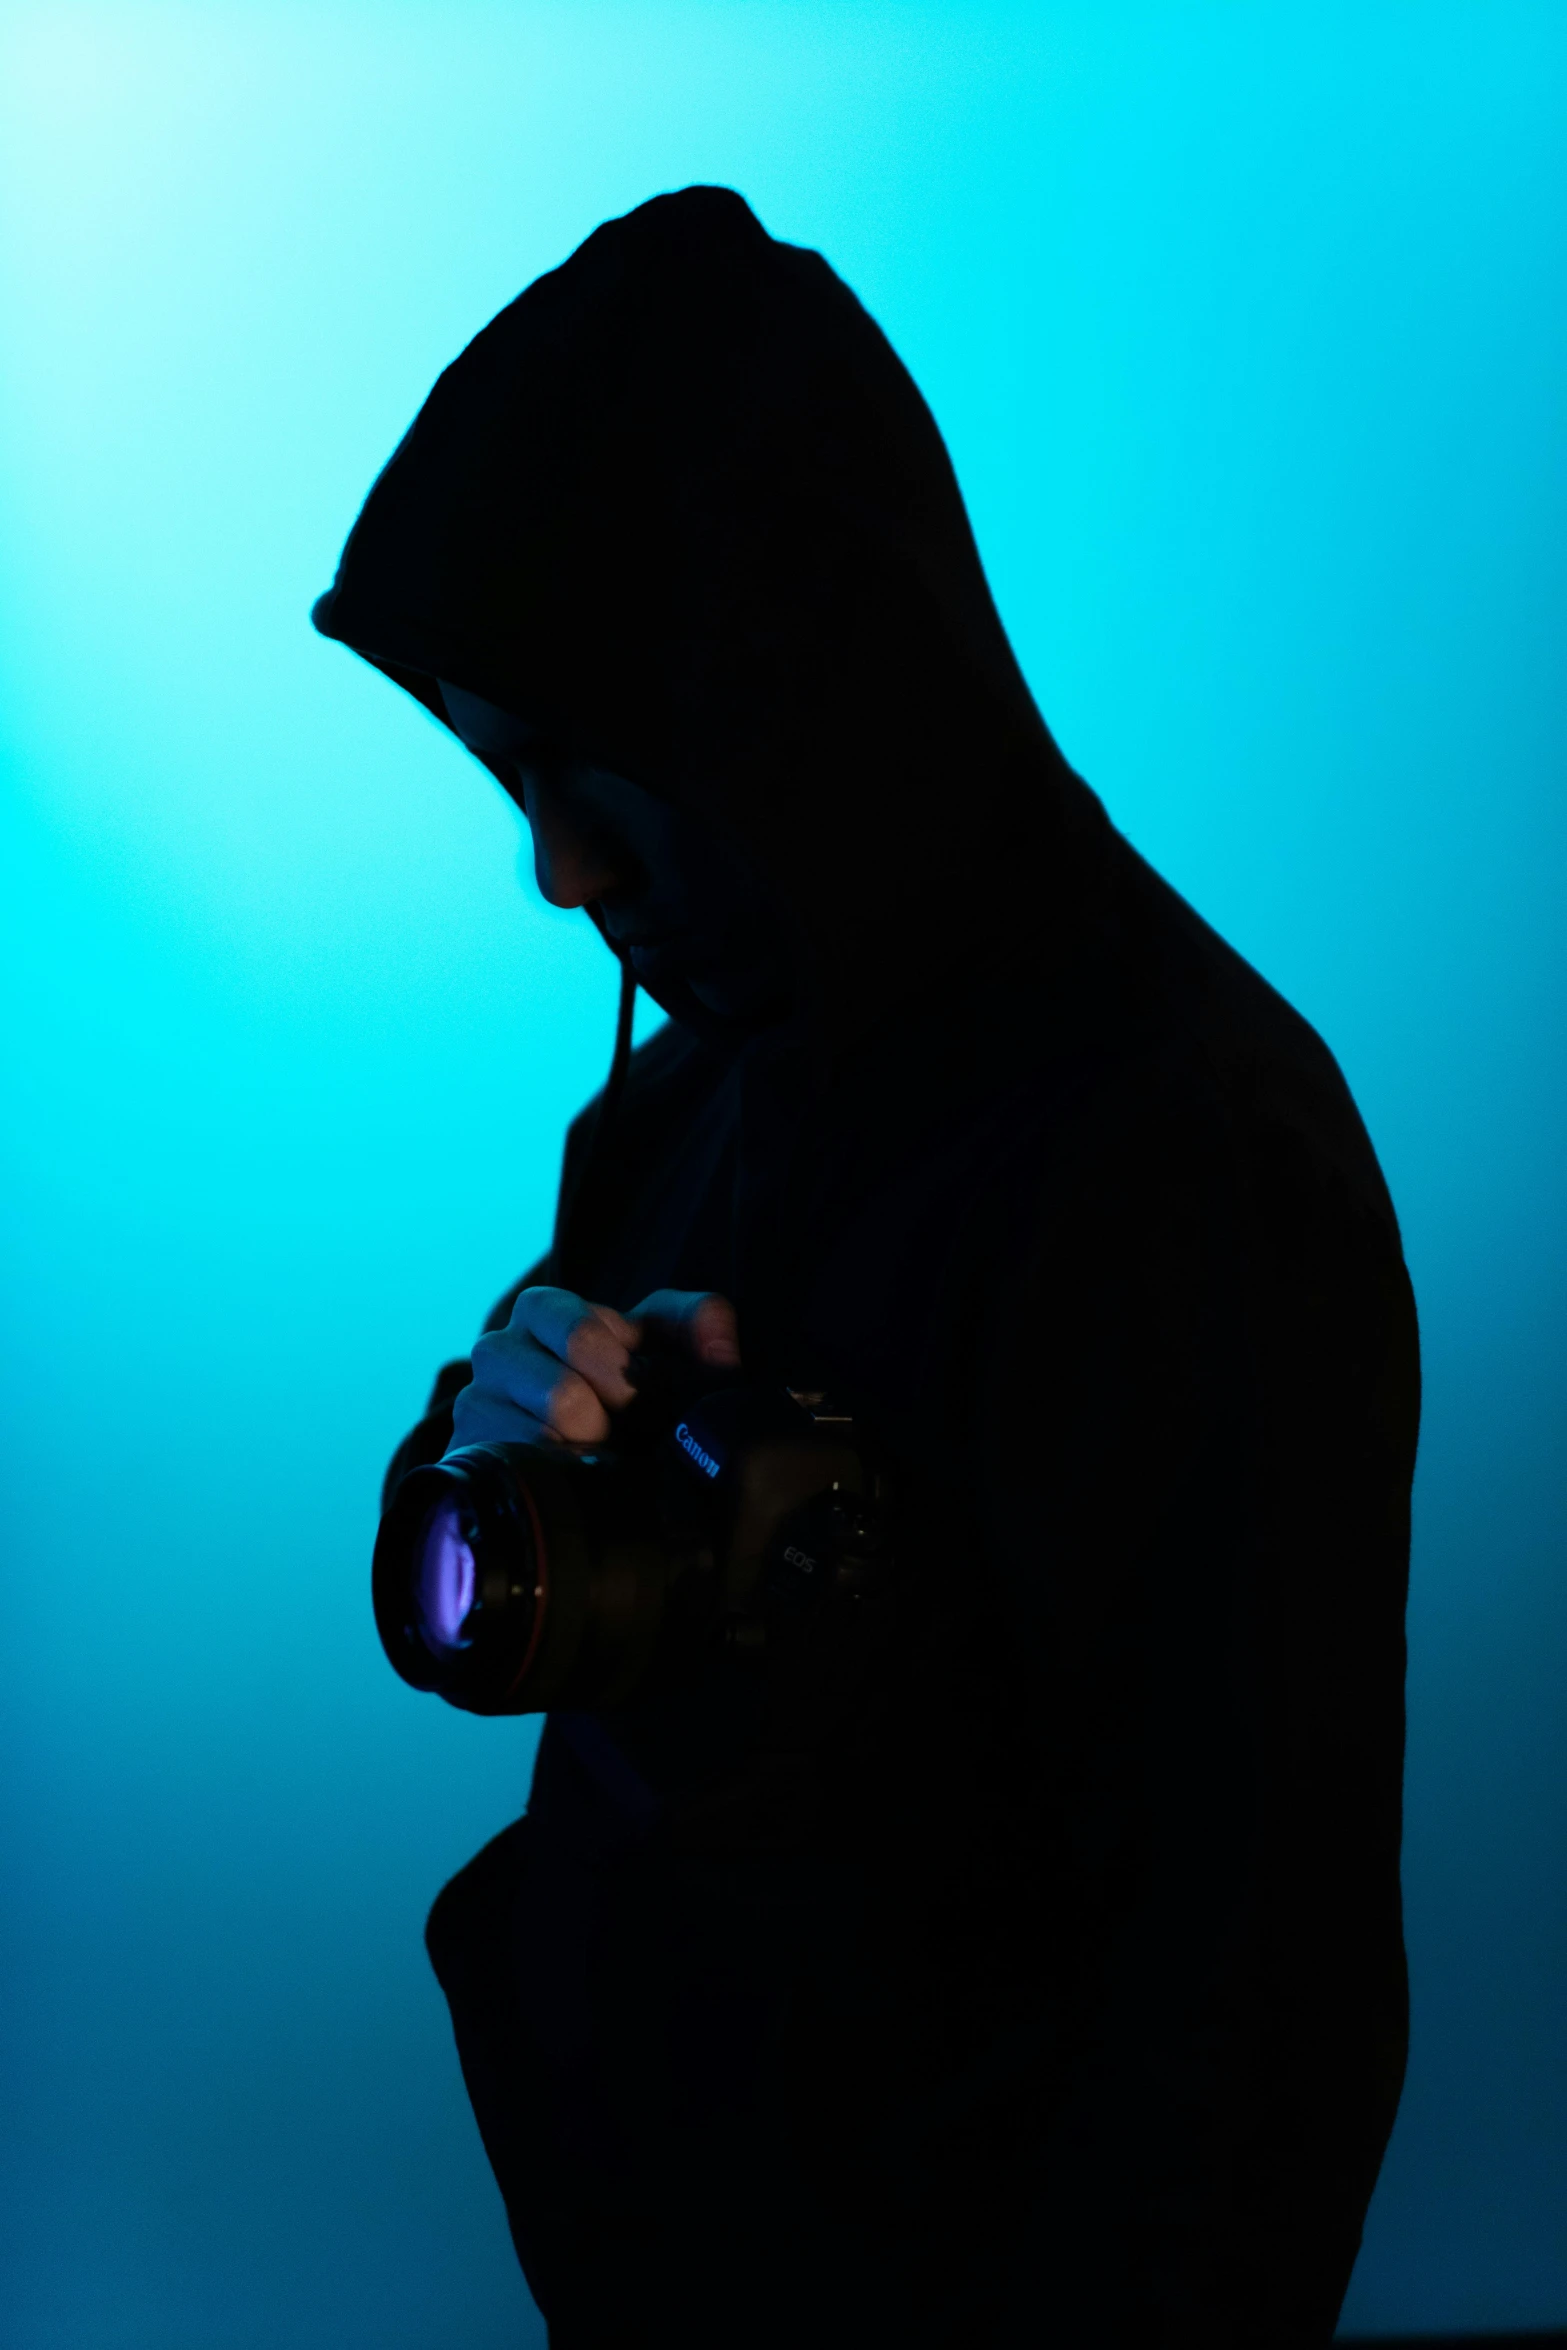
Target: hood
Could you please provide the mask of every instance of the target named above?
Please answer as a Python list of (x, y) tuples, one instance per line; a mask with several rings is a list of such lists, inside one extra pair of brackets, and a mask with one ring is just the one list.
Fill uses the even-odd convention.
[(1107, 828), (1097, 802), (1064, 761), (1035, 707), (995, 611), (950, 461), (930, 411), (877, 325), (818, 254), (770, 238), (738, 194), (700, 186), (657, 198), (603, 227), (493, 319), (442, 375), (371, 491), (313, 621), (384, 670), (444, 721), (433, 679), (441, 675), (543, 727), (588, 758), (698, 812), (770, 879), (795, 936), (805, 999), (836, 1024), (948, 976), (1056, 943), (1092, 889)]

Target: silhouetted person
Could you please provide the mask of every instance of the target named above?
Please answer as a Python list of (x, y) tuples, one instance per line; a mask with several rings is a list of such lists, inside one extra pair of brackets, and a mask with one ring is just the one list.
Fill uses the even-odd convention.
[[(670, 1021), (617, 1067), (613, 1110), (572, 1127), (553, 1255), (501, 1304), (470, 1366), (450, 1364), (392, 1471), (486, 1436), (603, 1437), (626, 1400), (626, 1351), (653, 1321), (707, 1358), (851, 1400), (893, 1463), (894, 1626), (785, 1752), (738, 1727), (719, 1684), (676, 1705), (652, 1682), (604, 1717), (550, 1716), (529, 1809), (440, 1895), (428, 1939), (520, 2256), (558, 2347), (1320, 2345), (1330, 2338), (1399, 2094), (1407, 2033), (1399, 1884), (1404, 1589), (1417, 1406), (1416, 1324), (1392, 1206), (1342, 1076), (1319, 1038), (1128, 847), (1045, 730), (998, 622), (939, 432), (882, 334), (819, 256), (771, 240), (736, 195), (698, 187), (611, 221), (490, 324), (442, 377), (371, 494), (316, 618), (446, 721), (528, 813), (545, 896), (582, 907)], [(453, 1136), (483, 1150), (484, 1103), (447, 1103)]]

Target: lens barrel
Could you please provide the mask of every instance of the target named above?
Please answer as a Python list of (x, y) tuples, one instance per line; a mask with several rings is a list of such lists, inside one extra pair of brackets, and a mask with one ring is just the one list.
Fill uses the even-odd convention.
[(658, 1630), (667, 1569), (656, 1545), (638, 1536), (646, 1521), (633, 1472), (611, 1458), (546, 1446), (501, 1444), (465, 1447), (402, 1478), (383, 1519), (375, 1548), (372, 1582), (376, 1623), (387, 1657), (404, 1681), (471, 1712), (491, 1715), (539, 1711), (551, 1704), (606, 1704), (641, 1669)]

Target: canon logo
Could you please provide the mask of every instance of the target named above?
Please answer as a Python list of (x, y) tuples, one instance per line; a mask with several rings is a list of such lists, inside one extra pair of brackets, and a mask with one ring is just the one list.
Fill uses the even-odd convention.
[(687, 1424), (681, 1423), (675, 1429), (675, 1440), (699, 1468), (709, 1477), (716, 1478), (720, 1473), (720, 1463), (700, 1445), (691, 1433)]

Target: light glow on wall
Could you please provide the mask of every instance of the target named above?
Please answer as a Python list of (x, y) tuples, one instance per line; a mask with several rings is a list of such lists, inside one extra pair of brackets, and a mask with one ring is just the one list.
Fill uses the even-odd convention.
[(820, 246), (888, 328), (947, 432), (1003, 611), (1053, 729), (1136, 843), (1327, 1035), (1361, 1102), (1400, 1208), (1425, 1329), (1429, 1404), (1417, 1500), (1408, 1871), (1416, 2033), (1409, 2089), (1344, 2322), (1367, 2332), (1567, 2322), (1564, 1815), (1564, 1006), (1564, 83), (1567, 13), (1526, 5), (933, 3), (174, 5), (14, 1), (0, 26), (0, 949), (12, 1008), (2, 1049), (5, 1509), (12, 1563), (5, 1726), (7, 2340), (18, 2350), (438, 2350), (538, 2338), (419, 1943), (428, 1899), (525, 1796), (531, 1733), (451, 1715), (387, 1671), (369, 1618), (368, 1559), (381, 1467), (432, 1378), (546, 1237), (562, 1127), (608, 1060), (614, 977), (594, 936), (517, 885), (518, 821), (486, 777), (404, 698), (307, 625), (360, 499), (440, 368), (497, 308), (609, 214), (694, 179), (737, 185), (775, 234)]

